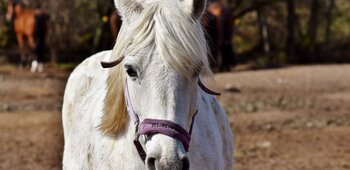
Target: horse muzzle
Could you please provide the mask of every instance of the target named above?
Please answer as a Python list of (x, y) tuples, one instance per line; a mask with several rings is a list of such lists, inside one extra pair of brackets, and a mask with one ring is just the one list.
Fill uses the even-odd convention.
[(186, 157), (183, 158), (171, 163), (163, 161), (160, 159), (155, 158), (153, 157), (149, 157), (146, 162), (146, 166), (148, 170), (189, 170), (190, 166), (190, 164), (188, 158)]
[(180, 141), (164, 135), (160, 134), (159, 134), (151, 137), (151, 138), (145, 145), (145, 150), (147, 151), (147, 155), (145, 161), (145, 163), (147, 170), (189, 170), (190, 166), (190, 162), (188, 157), (187, 156), (183, 146), (181, 142)]

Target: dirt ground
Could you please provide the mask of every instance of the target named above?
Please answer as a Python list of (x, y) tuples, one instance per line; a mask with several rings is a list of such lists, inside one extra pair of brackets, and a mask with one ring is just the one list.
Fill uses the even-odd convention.
[[(222, 94), (219, 98), (229, 115), (230, 122), (235, 134), (235, 170), (346, 170), (350, 168), (350, 65), (320, 65), (318, 66), (297, 66), (271, 70), (249, 71), (238, 71), (216, 75), (217, 87), (221, 90)], [(44, 73), (31, 74), (24, 70), (19, 70), (12, 66), (0, 65), (0, 169), (15, 170), (21, 170), (32, 169), (36, 170), (61, 169), (61, 161), (63, 146), (63, 142), (60, 112), (64, 87), (70, 71), (54, 68), (50, 68)]]

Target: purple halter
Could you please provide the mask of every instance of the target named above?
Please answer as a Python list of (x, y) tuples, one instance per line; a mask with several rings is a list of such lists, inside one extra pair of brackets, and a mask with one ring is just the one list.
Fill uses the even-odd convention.
[(161, 134), (180, 140), (182, 143), (186, 152), (188, 152), (190, 140), (191, 140), (191, 136), (195, 117), (198, 111), (196, 111), (196, 112), (192, 118), (192, 120), (189, 132), (188, 132), (182, 127), (176, 123), (171, 121), (166, 120), (152, 119), (144, 119), (140, 124), (140, 120), (138, 116), (135, 112), (132, 105), (127, 84), (127, 80), (125, 86), (125, 97), (128, 113), (135, 126), (135, 133), (134, 144), (143, 162), (145, 161), (147, 155), (142, 146), (139, 140), (140, 135), (144, 135)]

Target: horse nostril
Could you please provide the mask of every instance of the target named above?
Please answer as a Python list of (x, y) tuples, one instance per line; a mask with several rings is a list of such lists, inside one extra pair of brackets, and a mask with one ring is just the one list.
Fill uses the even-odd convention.
[(156, 170), (156, 164), (155, 166), (156, 159), (152, 157), (151, 157), (147, 159), (146, 164), (147, 168), (150, 170)]
[(182, 170), (189, 170), (190, 168), (190, 163), (188, 158), (186, 157), (184, 157), (181, 159), (182, 163)]

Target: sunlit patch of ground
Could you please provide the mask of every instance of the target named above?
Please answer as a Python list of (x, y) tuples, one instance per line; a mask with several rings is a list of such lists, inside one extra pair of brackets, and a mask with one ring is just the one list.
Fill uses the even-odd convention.
[[(219, 98), (228, 113), (230, 122), (235, 133), (235, 165), (237, 170), (292, 170), (296, 169), (311, 170), (335, 170), (350, 169), (350, 105), (350, 65), (326, 65), (322, 66), (301, 66), (270, 70), (230, 72), (216, 75), (218, 86), (222, 93)], [(56, 68), (48, 68), (45, 73), (32, 74), (25, 70), (20, 70), (12, 66), (0, 66), (0, 169), (33, 169), (37, 170), (56, 169), (61, 169), (61, 162), (63, 147), (63, 136), (60, 112), (64, 88), (69, 72)]]

